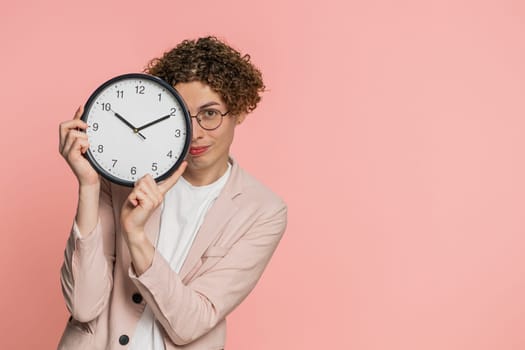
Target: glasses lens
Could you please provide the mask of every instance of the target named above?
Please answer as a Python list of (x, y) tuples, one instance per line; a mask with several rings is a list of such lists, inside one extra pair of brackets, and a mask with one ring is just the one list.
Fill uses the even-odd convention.
[(198, 115), (198, 120), (201, 127), (205, 129), (211, 130), (216, 128), (220, 125), (222, 120), (222, 116), (220, 112), (217, 110), (211, 109), (207, 109), (205, 110), (201, 110)]

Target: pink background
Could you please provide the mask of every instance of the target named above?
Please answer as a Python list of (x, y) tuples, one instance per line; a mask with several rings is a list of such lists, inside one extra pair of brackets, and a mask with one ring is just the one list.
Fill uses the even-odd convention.
[(1, 177), (0, 268), (0, 349), (53, 349), (68, 317), (59, 286), (59, 269), (76, 202), (76, 181), (57, 151), (58, 123), (67, 119), (100, 83), (117, 74), (141, 70), (148, 60), (186, 38), (215, 34), (250, 55), (263, 71), (269, 90), (260, 106), (239, 129), (232, 153), (240, 163), (283, 197), (289, 205), (289, 229), (255, 292), (230, 316), (227, 349), (487, 350), (525, 349), (525, 216), (524, 118), (525, 68), (525, 3), (518, 0), (467, 1), (457, 0), (287, 1), (283, 0), (249, 1), (57, 1), (3, 1), (0, 11), (1, 66), (0, 101), (2, 112), (0, 136)]

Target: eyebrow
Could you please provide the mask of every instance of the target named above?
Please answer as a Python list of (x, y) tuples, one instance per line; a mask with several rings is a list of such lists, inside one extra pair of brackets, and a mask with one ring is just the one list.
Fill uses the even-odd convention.
[(199, 110), (203, 110), (201, 109), (209, 107), (211, 106), (218, 105), (220, 106), (220, 103), (213, 101), (211, 102), (205, 103), (205, 104), (200, 106), (199, 109)]

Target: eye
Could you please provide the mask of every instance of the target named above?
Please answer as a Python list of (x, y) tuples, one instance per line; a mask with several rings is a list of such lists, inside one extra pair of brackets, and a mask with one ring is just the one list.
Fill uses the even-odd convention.
[(220, 115), (220, 112), (216, 110), (212, 109), (205, 109), (207, 110), (202, 110), (200, 113), (202, 117), (202, 118), (209, 119), (213, 119), (219, 115)]

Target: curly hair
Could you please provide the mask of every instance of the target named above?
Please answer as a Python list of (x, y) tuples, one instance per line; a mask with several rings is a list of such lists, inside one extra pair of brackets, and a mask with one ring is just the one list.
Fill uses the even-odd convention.
[(153, 58), (144, 71), (164, 80), (174, 86), (178, 83), (200, 81), (210, 86), (212, 90), (220, 95), (232, 115), (243, 113), (248, 113), (254, 110), (261, 99), (260, 95), (265, 89), (261, 72), (252, 63), (248, 54), (243, 55), (239, 52), (213, 36), (209, 36), (195, 40), (185, 40), (159, 58)]

